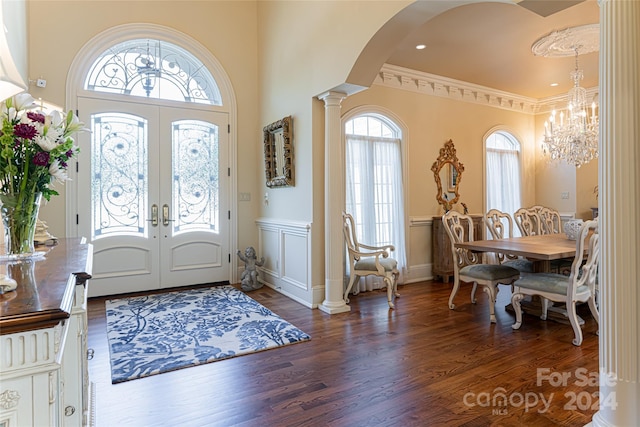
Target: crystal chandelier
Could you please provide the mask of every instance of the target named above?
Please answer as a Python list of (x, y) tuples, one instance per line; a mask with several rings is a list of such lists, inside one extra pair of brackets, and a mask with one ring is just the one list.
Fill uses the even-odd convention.
[(589, 108), (587, 104), (587, 91), (578, 84), (583, 77), (583, 71), (578, 68), (578, 48), (575, 48), (575, 70), (570, 74), (575, 86), (569, 91), (567, 99), (568, 103), (566, 111), (561, 111), (559, 116), (554, 109), (545, 125), (544, 138), (542, 145), (543, 151), (552, 161), (563, 160), (578, 167), (598, 157), (598, 118), (594, 101)]

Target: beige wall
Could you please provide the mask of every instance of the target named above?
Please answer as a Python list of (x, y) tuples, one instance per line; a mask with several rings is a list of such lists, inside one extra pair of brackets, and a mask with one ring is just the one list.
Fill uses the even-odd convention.
[[(319, 94), (344, 83), (358, 55), (366, 43), (386, 20), (410, 1), (374, 2), (351, 1), (341, 2), (305, 1), (270, 1), (258, 3), (258, 44), (260, 91), (259, 95), (261, 127), (289, 115), (293, 115), (295, 170), (295, 187), (268, 189), (261, 179), (261, 195), (269, 193), (269, 204), (262, 203), (260, 215), (269, 218), (309, 221), (322, 220), (315, 215), (321, 212), (324, 198), (323, 187), (314, 187), (318, 182), (323, 183), (324, 131), (324, 105), (316, 99)], [(367, 19), (352, 19), (365, 14)]]
[[(325, 144), (324, 137), (324, 105), (316, 96), (344, 83), (360, 52), (379, 28), (410, 1), (386, 1), (374, 2), (352, 1), (331, 2), (323, 1), (259, 1), (258, 6), (258, 47), (260, 128), (287, 115), (293, 115), (295, 186), (288, 188), (266, 189), (263, 174), (257, 184), (261, 199), (259, 217), (280, 220), (303, 221), (311, 224), (312, 286), (324, 286), (324, 210), (325, 204), (324, 171)], [(264, 204), (263, 194), (268, 192), (269, 202)], [(256, 138), (261, 138), (260, 130), (256, 129)], [(367, 19), (353, 19), (364, 15)], [(261, 150), (260, 161), (264, 159)]]
[[(116, 2), (112, 1), (39, 1), (28, 1), (30, 76), (47, 79), (47, 88), (29, 87), (33, 96), (64, 106), (67, 74), (71, 64), (79, 49), (93, 37), (106, 29), (126, 23), (151, 23), (166, 26), (189, 35), (207, 48), (216, 57), (230, 78), (237, 101), (238, 181), (238, 191), (257, 194), (257, 186), (264, 174), (261, 164), (261, 153), (255, 131), (259, 127), (257, 97), (258, 90), (257, 41), (257, 7), (255, 2), (233, 1), (159, 1), (155, 2), (143, 1)], [(240, 202), (238, 208), (239, 227), (238, 246), (243, 247), (255, 244), (256, 235), (255, 226), (248, 227), (257, 215), (259, 200), (255, 197), (249, 202)], [(59, 237), (65, 236), (65, 208), (64, 187), (56, 186), (61, 195), (42, 207), (41, 217), (49, 225), (51, 233)]]

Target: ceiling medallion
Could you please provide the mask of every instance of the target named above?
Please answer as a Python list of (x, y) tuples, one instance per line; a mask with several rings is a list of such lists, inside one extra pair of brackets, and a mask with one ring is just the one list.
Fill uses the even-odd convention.
[(563, 57), (574, 56), (577, 48), (580, 54), (584, 54), (599, 51), (599, 23), (566, 28), (562, 30), (554, 31), (549, 34), (542, 37), (532, 44), (531, 50), (535, 56), (552, 57)]

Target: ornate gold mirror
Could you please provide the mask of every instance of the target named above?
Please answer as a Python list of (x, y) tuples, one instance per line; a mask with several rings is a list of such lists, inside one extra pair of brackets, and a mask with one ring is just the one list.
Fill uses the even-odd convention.
[(459, 199), (459, 187), (464, 169), (464, 165), (458, 161), (456, 154), (456, 150), (452, 140), (448, 140), (440, 150), (438, 158), (433, 164), (431, 168), (434, 174), (435, 181), (437, 186), (437, 192), (436, 199), (444, 208), (448, 212)]
[(269, 187), (294, 186), (292, 140), (292, 119), (290, 115), (263, 128), (264, 142), (266, 185)]

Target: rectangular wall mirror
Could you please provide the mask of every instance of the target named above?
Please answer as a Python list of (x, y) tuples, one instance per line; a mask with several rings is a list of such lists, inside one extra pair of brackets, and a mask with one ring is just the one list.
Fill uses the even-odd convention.
[(268, 125), (263, 128), (264, 140), (265, 167), (266, 179), (266, 185), (269, 187), (294, 186), (293, 164), (292, 127), (292, 117), (288, 116), (284, 118)]

